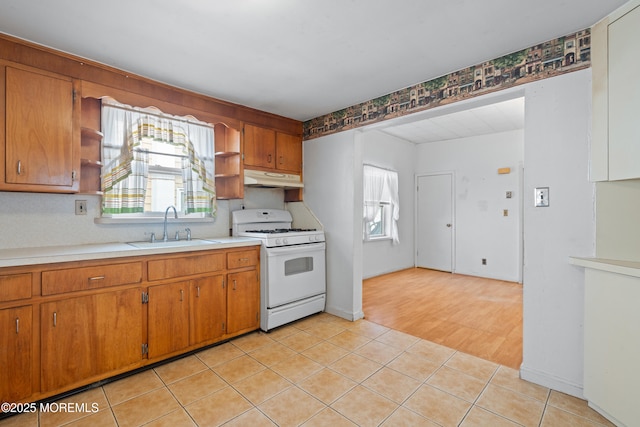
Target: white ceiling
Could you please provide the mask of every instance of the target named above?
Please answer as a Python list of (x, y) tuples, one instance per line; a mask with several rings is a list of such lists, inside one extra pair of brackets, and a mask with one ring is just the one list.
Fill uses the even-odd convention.
[(627, 0), (542, 0), (532, 1), (496, 0), (376, 0), (133, 0), (88, 1), (84, 0), (1, 0), (0, 5), (0, 32), (5, 33), (192, 91), (303, 121), (378, 97), (409, 86), (589, 27)]
[(524, 98), (520, 97), (479, 107), (471, 108), (456, 112), (445, 114), (397, 125), (392, 125), (388, 127), (382, 127), (381, 131), (410, 142), (421, 143), (435, 142), (515, 130), (524, 128)]

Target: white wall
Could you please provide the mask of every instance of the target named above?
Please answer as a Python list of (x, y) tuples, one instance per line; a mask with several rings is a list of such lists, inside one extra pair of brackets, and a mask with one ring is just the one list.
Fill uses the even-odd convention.
[(383, 133), (379, 131), (362, 132), (362, 159), (364, 163), (398, 171), (399, 188), (400, 218), (398, 223), (399, 237), (399, 244), (393, 245), (390, 240), (363, 242), (363, 279), (415, 266), (413, 253), (414, 247), (414, 161), (415, 145), (411, 143)]
[[(591, 70), (587, 69), (525, 85), (524, 246), (524, 287), (523, 291), (524, 345), (521, 373), (523, 378), (574, 395), (581, 396), (583, 381), (583, 331), (584, 269), (568, 264), (569, 256), (594, 256), (595, 247), (594, 185), (588, 181), (591, 105)], [(534, 208), (534, 187), (550, 187), (550, 207)]]
[[(432, 143), (416, 145), (416, 171), (417, 175), (445, 171), (454, 171), (455, 211), (454, 215), (455, 233), (455, 273), (521, 282), (521, 197), (521, 172), (523, 157), (524, 136), (521, 130)], [(511, 168), (510, 174), (498, 174), (498, 168)], [(506, 198), (506, 191), (511, 191), (513, 196), (510, 200)], [(503, 209), (508, 209), (508, 217), (503, 215)], [(482, 258), (487, 259), (487, 265), (482, 265)]]
[(361, 147), (360, 131), (348, 131), (304, 142), (303, 148), (304, 162), (304, 198), (305, 202), (324, 226), (327, 249), (327, 298), (326, 311), (350, 320), (362, 318), (362, 286), (361, 211), (362, 177), (356, 171), (362, 168), (355, 166), (362, 161), (360, 145)]

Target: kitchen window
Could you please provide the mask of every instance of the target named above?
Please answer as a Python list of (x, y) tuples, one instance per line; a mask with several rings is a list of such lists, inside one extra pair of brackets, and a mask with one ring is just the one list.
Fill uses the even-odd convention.
[(370, 165), (364, 165), (363, 172), (363, 237), (364, 241), (369, 241), (387, 239), (391, 239), (393, 244), (399, 243), (398, 229), (397, 224), (399, 217), (398, 182), (398, 173), (394, 171)]
[(167, 115), (154, 108), (141, 109), (120, 104), (110, 100), (103, 100), (102, 110), (103, 152), (102, 189), (103, 193), (102, 217), (125, 220), (163, 217), (168, 206), (175, 206), (181, 218), (210, 219), (215, 218), (216, 204), (214, 178), (214, 131), (212, 126), (194, 119)]
[(391, 222), (390, 224), (391, 215), (390, 211), (391, 205), (387, 202), (365, 201), (366, 211), (372, 210), (374, 213), (372, 220), (367, 222), (366, 227), (369, 234), (365, 233), (365, 240), (373, 240), (378, 239), (391, 238), (390, 232), (391, 228)]

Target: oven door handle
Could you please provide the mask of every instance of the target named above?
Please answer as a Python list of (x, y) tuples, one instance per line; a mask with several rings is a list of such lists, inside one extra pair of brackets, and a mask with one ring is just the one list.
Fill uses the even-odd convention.
[(278, 247), (266, 248), (267, 256), (275, 255), (295, 253), (299, 253), (301, 254), (306, 252), (320, 250), (320, 249), (325, 250), (325, 242), (319, 242), (317, 243), (313, 243), (303, 244), (288, 246)]

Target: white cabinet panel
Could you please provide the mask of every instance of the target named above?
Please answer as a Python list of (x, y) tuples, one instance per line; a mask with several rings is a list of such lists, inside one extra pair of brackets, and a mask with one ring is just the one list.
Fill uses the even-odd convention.
[(608, 48), (609, 126), (609, 180), (615, 180), (635, 178), (640, 177), (640, 81), (637, 75), (640, 65), (640, 7), (636, 7), (609, 25), (608, 36)]
[(637, 77), (637, 71), (640, 66), (640, 46), (637, 42), (640, 38), (640, 0), (633, 0), (593, 26), (591, 47), (592, 57), (592, 132), (590, 168), (590, 180), (595, 181), (611, 181), (640, 178), (640, 81)]

